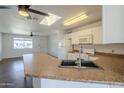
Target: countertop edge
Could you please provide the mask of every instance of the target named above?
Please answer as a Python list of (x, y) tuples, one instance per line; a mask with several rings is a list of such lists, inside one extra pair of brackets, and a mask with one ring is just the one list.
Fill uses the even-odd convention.
[(62, 78), (58, 78), (54, 76), (37, 76), (27, 75), (25, 76), (30, 76), (36, 78), (48, 79), (59, 80), (72, 81), (76, 82), (80, 82), (91, 83), (104, 84), (115, 85), (124, 86), (124, 83), (118, 82), (105, 81), (99, 80), (100, 81), (94, 80), (79, 80), (75, 79), (77, 80), (71, 79), (69, 79), (65, 78), (67, 79)]

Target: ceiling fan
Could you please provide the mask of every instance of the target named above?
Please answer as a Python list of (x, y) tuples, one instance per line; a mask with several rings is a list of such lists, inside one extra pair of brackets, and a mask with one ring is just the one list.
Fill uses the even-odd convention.
[[(49, 16), (49, 14), (39, 11), (35, 10), (36, 9), (32, 9), (31, 10), (30, 5), (19, 5), (17, 6), (19, 15), (26, 17), (31, 17), (29, 12), (30, 12), (40, 15), (45, 16)], [(0, 6), (0, 9), (11, 9), (11, 7), (5, 6)]]
[(34, 35), (33, 32), (30, 32), (30, 35), (31, 37), (36, 36), (41, 36), (39, 35)]

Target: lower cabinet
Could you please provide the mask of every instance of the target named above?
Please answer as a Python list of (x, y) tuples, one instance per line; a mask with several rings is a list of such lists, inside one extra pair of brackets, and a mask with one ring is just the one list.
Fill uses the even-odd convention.
[(36, 88), (117, 88), (121, 87), (119, 88), (123, 87), (124, 89), (124, 86), (116, 85), (112, 85), (99, 83), (95, 83), (83, 82), (73, 81), (59, 80), (49, 79), (37, 78), (33, 78), (33, 87)]
[(124, 85), (110, 85), (107, 87), (112, 88), (124, 88)]

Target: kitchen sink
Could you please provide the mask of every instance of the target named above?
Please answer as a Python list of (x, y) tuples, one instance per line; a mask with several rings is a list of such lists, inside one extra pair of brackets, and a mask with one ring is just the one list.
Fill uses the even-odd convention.
[(70, 66), (77, 66), (76, 61), (77, 60), (64, 60), (61, 62), (61, 66), (67, 66), (65, 67)]
[(79, 67), (77, 63), (76, 64), (76, 60), (62, 60), (62, 61), (59, 67), (69, 68), (100, 68), (100, 67), (96, 65), (93, 61), (86, 61), (82, 59), (81, 62), (81, 66)]
[(81, 61), (81, 66), (86, 67), (93, 67), (98, 68), (98, 66), (94, 63), (91, 61), (83, 61), (82, 63)]

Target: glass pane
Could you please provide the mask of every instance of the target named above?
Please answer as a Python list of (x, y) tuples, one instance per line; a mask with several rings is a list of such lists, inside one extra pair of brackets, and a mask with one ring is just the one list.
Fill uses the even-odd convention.
[(29, 49), (33, 48), (32, 39), (24, 38), (14, 38), (14, 49), (18, 49), (31, 48)]

